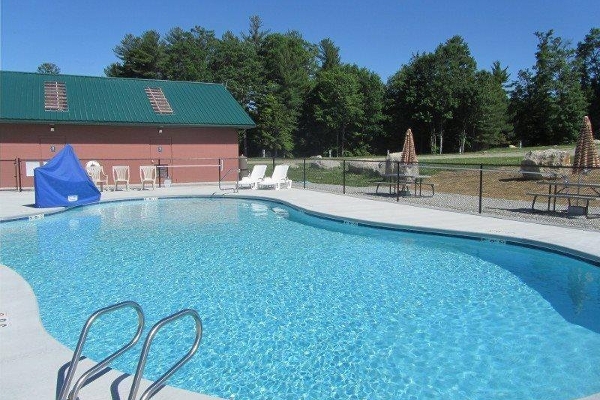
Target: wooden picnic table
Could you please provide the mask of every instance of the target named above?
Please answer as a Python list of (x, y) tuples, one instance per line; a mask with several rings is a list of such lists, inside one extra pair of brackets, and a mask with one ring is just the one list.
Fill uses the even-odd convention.
[(435, 193), (434, 185), (435, 184), (423, 181), (431, 177), (428, 175), (413, 175), (397, 174), (391, 173), (393, 174), (384, 174), (385, 181), (376, 182), (376, 193), (378, 193), (379, 187), (386, 184), (389, 188), (389, 193), (392, 194), (392, 187), (401, 192), (410, 193), (409, 187), (413, 184), (415, 197), (418, 189), (419, 196), (422, 196), (422, 187), (423, 185), (431, 187), (432, 195), (433, 197)]
[[(577, 182), (551, 181), (538, 181), (536, 184), (549, 187), (547, 193), (541, 193), (531, 192), (526, 194), (533, 196), (532, 206), (532, 210), (534, 210), (536, 201), (538, 197), (548, 197), (547, 210), (549, 211), (552, 204), (552, 211), (556, 211), (556, 200), (561, 198), (567, 200), (569, 208), (572, 208), (571, 201), (576, 200), (578, 205), (580, 200), (584, 201), (583, 211), (587, 217), (589, 209), (589, 204), (591, 201), (600, 200), (600, 184), (593, 183)], [(581, 193), (581, 189), (589, 189), (588, 194)], [(572, 191), (576, 188), (576, 192)]]

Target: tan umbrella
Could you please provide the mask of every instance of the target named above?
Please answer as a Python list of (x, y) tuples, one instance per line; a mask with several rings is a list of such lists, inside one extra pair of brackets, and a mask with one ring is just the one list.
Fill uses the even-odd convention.
[(405, 138), (402, 153), (400, 160), (401, 163), (406, 164), (414, 164), (418, 163), (414, 143), (413, 135), (410, 128), (406, 131)]
[(592, 127), (589, 119), (586, 115), (583, 121), (583, 125), (576, 146), (572, 169), (573, 174), (584, 172), (589, 168), (600, 167), (600, 161), (596, 147), (593, 138)]

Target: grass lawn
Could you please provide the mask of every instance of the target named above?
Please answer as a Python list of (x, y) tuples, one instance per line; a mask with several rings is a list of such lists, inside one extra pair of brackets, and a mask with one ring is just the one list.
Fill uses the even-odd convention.
[[(525, 193), (540, 190), (534, 181), (526, 180), (518, 173), (520, 164), (527, 152), (533, 150), (556, 149), (574, 152), (575, 144), (572, 145), (522, 148), (507, 148), (491, 149), (486, 151), (461, 154), (425, 155), (418, 155), (420, 165), (420, 174), (432, 176), (429, 181), (436, 184), (436, 191), (461, 194), (477, 195), (479, 184), (479, 166), (484, 164), (483, 184), (484, 196), (511, 199), (530, 199)], [(305, 178), (307, 182), (318, 184), (343, 185), (344, 175), (341, 166), (329, 169), (325, 169), (310, 167), (310, 161), (306, 159), (306, 178), (304, 174), (304, 159), (276, 159), (276, 164), (286, 163), (291, 165), (287, 176), (295, 182), (303, 182)], [(374, 182), (382, 181), (382, 177), (376, 172), (365, 170), (361, 173), (345, 172), (345, 184), (349, 187), (361, 187), (374, 186)], [(256, 164), (268, 164), (267, 176), (271, 175), (273, 159), (268, 158), (256, 158), (248, 160), (249, 168)], [(385, 156), (371, 156), (346, 158), (346, 163), (353, 161), (368, 160), (380, 162), (385, 161)], [(334, 158), (328, 160), (341, 162), (343, 160)], [(597, 177), (588, 177), (588, 179), (597, 179)], [(566, 171), (569, 176), (571, 171)]]

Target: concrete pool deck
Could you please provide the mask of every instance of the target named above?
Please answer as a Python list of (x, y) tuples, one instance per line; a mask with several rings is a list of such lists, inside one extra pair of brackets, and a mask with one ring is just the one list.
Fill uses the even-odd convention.
[[(222, 191), (216, 185), (180, 186), (143, 191), (137, 190), (102, 193), (102, 201), (187, 196), (216, 196), (271, 199), (302, 209), (318, 215), (334, 217), (350, 222), (365, 222), (381, 226), (466, 236), (483, 237), (493, 240), (508, 240), (553, 250), (557, 250), (600, 263), (600, 233), (579, 230), (570, 228), (424, 208), (394, 203), (299, 189), (281, 190), (242, 190), (238, 193)], [(31, 288), (17, 273), (4, 266), (0, 266), (0, 312), (6, 326), (0, 328), (0, 399), (48, 399), (57, 397), (57, 383), (64, 372), (64, 366), (71, 360), (72, 352), (49, 335), (41, 324), (37, 302)], [(112, 370), (80, 391), (80, 400), (97, 399), (127, 399), (132, 377)], [(0, 220), (23, 218), (59, 211), (63, 209), (37, 209), (32, 206), (34, 199), (33, 191), (19, 192), (0, 192)], [(215, 398), (182, 390), (167, 386), (156, 394), (152, 399), (194, 400), (206, 400)], [(84, 371), (94, 364), (88, 360), (83, 360), (79, 369)], [(600, 400), (599, 393), (584, 399), (589, 400)], [(138, 394), (147, 386), (146, 381)]]

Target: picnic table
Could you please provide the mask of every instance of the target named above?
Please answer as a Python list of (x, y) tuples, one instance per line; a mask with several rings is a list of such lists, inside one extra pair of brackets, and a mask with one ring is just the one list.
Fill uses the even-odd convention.
[[(574, 199), (577, 203), (576, 207), (581, 207), (583, 212), (587, 217), (589, 210), (589, 203), (592, 201), (600, 200), (600, 184), (592, 183), (554, 181), (537, 181), (536, 184), (548, 187), (548, 191), (543, 193), (531, 192), (526, 194), (533, 196), (532, 207), (534, 211), (536, 201), (538, 197), (547, 197), (547, 211), (550, 211), (552, 205), (552, 211), (556, 211), (556, 203), (557, 199), (567, 199), (569, 210), (573, 208), (571, 203)], [(582, 189), (586, 189), (587, 193), (581, 193)], [(583, 202), (584, 206), (579, 206), (579, 201)]]
[(405, 195), (410, 195), (410, 186), (414, 184), (414, 193), (416, 197), (417, 189), (418, 189), (419, 196), (422, 196), (422, 189), (423, 185), (431, 187), (432, 197), (435, 193), (434, 184), (429, 182), (423, 182), (431, 176), (427, 175), (415, 175), (397, 174), (391, 173), (393, 174), (384, 174), (385, 181), (374, 182), (377, 184), (376, 193), (378, 193), (379, 187), (383, 185), (389, 187), (389, 193), (392, 194), (392, 189), (398, 190), (401, 193), (405, 193)]

